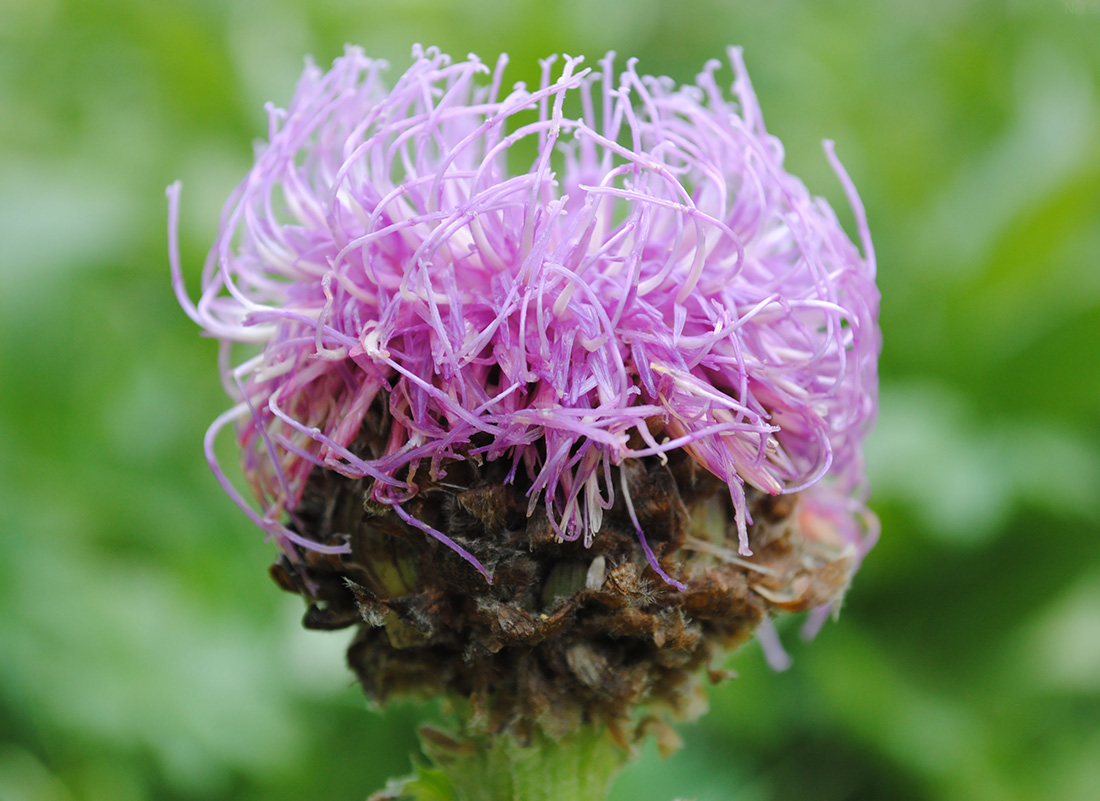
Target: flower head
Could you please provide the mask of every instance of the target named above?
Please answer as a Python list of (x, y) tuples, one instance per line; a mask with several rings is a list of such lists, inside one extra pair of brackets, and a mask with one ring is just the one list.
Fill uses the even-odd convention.
[[(504, 87), (504, 57), (491, 69), (474, 58), (455, 62), (433, 49), (417, 49), (410, 69), (387, 85), (385, 64), (350, 48), (326, 73), (310, 63), (287, 110), (268, 107), (270, 131), (252, 169), (227, 204), (195, 305), (186, 297), (173, 244), (174, 281), (181, 302), (198, 324), (223, 343), (225, 384), (238, 404), (216, 421), (207, 438), (208, 457), (227, 491), (286, 550), (348, 552), (347, 543), (315, 543), (293, 525), (310, 477), (318, 469), (365, 481), (370, 501), (446, 544), (489, 577), (488, 568), (460, 543), (406, 509), (426, 478), (441, 484), (456, 462), (504, 463), (503, 483), (523, 485), (530, 515), (544, 515), (558, 540), (590, 542), (621, 495), (653, 569), (674, 584), (650, 549), (630, 498), (624, 463), (683, 451), (729, 488), (741, 555), (749, 555), (747, 485), (772, 496), (826, 483), (819, 509), (858, 511), (865, 490), (861, 449), (876, 412), (878, 336), (873, 252), (859, 199), (828, 142), (825, 149), (855, 212), (863, 253), (848, 239), (830, 207), (784, 170), (782, 145), (767, 133), (738, 49), (731, 49), (733, 101), (718, 86), (718, 62), (709, 62), (692, 86), (637, 74), (633, 59), (618, 73), (611, 55), (589, 69), (580, 58), (547, 59), (538, 88)], [(213, 458), (213, 436), (234, 421), (259, 513), (238, 496)], [(818, 526), (854, 543), (863, 529), (842, 521)], [(362, 435), (372, 413), (384, 414), (387, 426), (366, 439)], [(173, 240), (178, 187), (171, 188)]]

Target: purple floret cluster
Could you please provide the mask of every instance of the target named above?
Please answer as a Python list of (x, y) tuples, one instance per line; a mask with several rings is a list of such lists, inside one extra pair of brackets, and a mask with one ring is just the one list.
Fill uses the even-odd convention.
[[(730, 49), (734, 102), (726, 98), (710, 61), (692, 86), (638, 74), (632, 59), (618, 72), (611, 55), (589, 69), (580, 58), (547, 59), (538, 88), (504, 86), (505, 57), (491, 68), (473, 57), (457, 63), (434, 49), (415, 49), (412, 67), (388, 86), (385, 64), (350, 48), (326, 73), (310, 63), (287, 110), (269, 107), (269, 133), (251, 171), (229, 200), (194, 304), (183, 287), (176, 244), (179, 184), (169, 189), (174, 284), (182, 305), (200, 326), (221, 342), (225, 387), (237, 402), (208, 431), (206, 453), (221, 483), (248, 515), (281, 544), (341, 553), (347, 546), (311, 542), (288, 526), (314, 468), (372, 480), (371, 497), (485, 571), (471, 553), (402, 509), (423, 476), (442, 482), (452, 460), (507, 460), (510, 479), (529, 485), (530, 513), (545, 513), (558, 538), (590, 542), (624, 484), (616, 476), (621, 462), (682, 449), (729, 486), (743, 555), (749, 553), (745, 484), (774, 495), (825, 486), (829, 508), (858, 513), (866, 492), (861, 447), (877, 411), (878, 305), (874, 258), (862, 206), (830, 143), (824, 148), (854, 211), (863, 254), (843, 231), (830, 206), (784, 170), (782, 144), (767, 133), (738, 49)], [(258, 511), (236, 492), (213, 456), (215, 434), (234, 422)], [(369, 409), (380, 402), (389, 410), (389, 439), (369, 454), (354, 445)]]

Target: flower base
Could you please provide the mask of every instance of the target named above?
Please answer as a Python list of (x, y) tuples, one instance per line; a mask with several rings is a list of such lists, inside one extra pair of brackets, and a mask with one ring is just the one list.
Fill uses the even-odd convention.
[[(348, 543), (349, 554), (326, 554), (304, 548), (272, 566), (277, 583), (308, 598), (305, 626), (316, 628), (358, 627), (347, 657), (368, 697), (379, 703), (401, 696), (462, 699), (480, 730), (529, 742), (544, 735), (560, 742), (588, 724), (606, 728), (627, 745), (642, 707), (680, 719), (694, 717), (706, 708), (701, 673), (746, 639), (767, 615), (808, 609), (834, 600), (846, 587), (853, 563), (851, 548), (821, 540), (800, 496), (749, 495), (751, 560), (738, 555), (736, 518), (725, 485), (680, 451), (662, 459), (627, 460), (614, 471), (635, 502), (627, 509), (621, 492), (590, 543), (562, 541), (553, 535), (542, 508), (527, 516), (527, 486), (519, 478), (506, 482), (506, 461), (447, 463), (445, 479), (421, 478), (405, 510), (472, 554), (493, 574), (490, 584), (455, 552), (404, 521), (392, 508), (370, 502), (370, 482), (316, 469), (311, 476), (294, 522), (299, 534), (324, 547)], [(361, 443), (380, 440), (386, 428), (379, 418), (377, 432), (364, 428)], [(649, 541), (638, 535), (636, 519)]]

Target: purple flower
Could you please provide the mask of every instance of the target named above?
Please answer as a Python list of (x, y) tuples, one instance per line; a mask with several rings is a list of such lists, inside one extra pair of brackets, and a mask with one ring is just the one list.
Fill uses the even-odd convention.
[[(725, 97), (710, 61), (691, 87), (637, 73), (633, 59), (618, 73), (610, 55), (591, 70), (578, 58), (547, 59), (538, 89), (504, 86), (505, 57), (491, 69), (474, 58), (456, 63), (436, 50), (415, 48), (413, 65), (389, 87), (382, 78), (387, 66), (352, 48), (327, 73), (309, 64), (288, 110), (269, 107), (269, 134), (251, 171), (226, 205), (219, 234), (204, 267), (202, 296), (193, 305), (183, 288), (175, 239), (179, 184), (169, 188), (174, 286), (188, 315), (221, 342), (225, 385), (237, 404), (215, 421), (206, 438), (206, 454), (221, 484), (249, 516), (283, 546), (344, 553), (346, 545), (319, 545), (288, 527), (313, 469), (372, 479), (371, 499), (453, 548), (488, 577), (478, 560), (448, 537), (402, 510), (423, 474), (441, 482), (453, 460), (506, 460), (509, 478), (529, 485), (529, 514), (544, 512), (559, 539), (592, 541), (617, 493), (626, 492), (622, 461), (683, 449), (730, 488), (742, 554), (749, 555), (745, 483), (774, 495), (814, 487), (806, 531), (862, 549), (870, 535), (858, 521), (866, 491), (861, 448), (877, 409), (878, 308), (874, 256), (861, 202), (828, 141), (824, 148), (854, 210), (863, 253), (848, 239), (828, 204), (783, 170), (782, 144), (767, 133), (738, 48), (730, 49), (735, 103)], [(215, 433), (234, 421), (258, 512), (236, 492), (213, 457)], [(383, 401), (391, 421), (388, 442), (365, 449), (355, 444), (371, 405)], [(651, 564), (662, 572), (634, 519)]]

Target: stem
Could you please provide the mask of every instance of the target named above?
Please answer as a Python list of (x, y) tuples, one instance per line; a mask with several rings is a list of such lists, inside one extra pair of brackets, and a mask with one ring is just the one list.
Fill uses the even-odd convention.
[(422, 745), (434, 764), (430, 767), (421, 767), (416, 776), (390, 785), (387, 790), (372, 797), (372, 801), (404, 799), (411, 801), (586, 801), (605, 801), (615, 776), (629, 759), (629, 752), (615, 741), (605, 727), (588, 725), (558, 740), (540, 731), (535, 732), (529, 744), (520, 744), (510, 733), (493, 737), (482, 734), (466, 735), (459, 740), (430, 727), (421, 728)]

